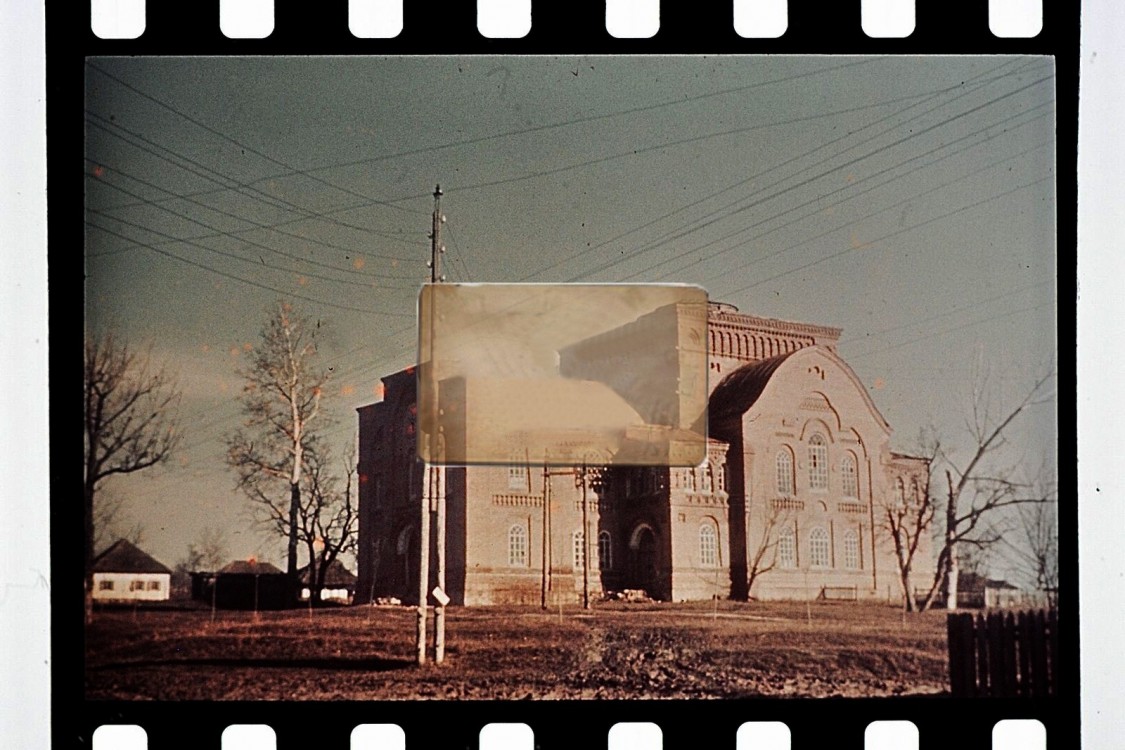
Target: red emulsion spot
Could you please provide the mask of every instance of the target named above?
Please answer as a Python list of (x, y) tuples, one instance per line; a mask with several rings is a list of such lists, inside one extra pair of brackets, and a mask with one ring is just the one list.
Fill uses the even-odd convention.
[(96, 165), (93, 170), (93, 176), (99, 178), (103, 176), (105, 172), (105, 168), (100, 165)]
[(359, 473), (359, 482), (362, 484), (367, 482), (368, 481), (368, 477), (365, 473), (361, 473), (360, 475)]
[(411, 366), (406, 368), (405, 373), (406, 371), (406, 374), (410, 375), (414, 374), (415, 369), (414, 366)]

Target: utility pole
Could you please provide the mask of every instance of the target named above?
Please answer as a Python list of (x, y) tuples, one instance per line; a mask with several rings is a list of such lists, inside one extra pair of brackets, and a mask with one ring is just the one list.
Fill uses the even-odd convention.
[(542, 500), (543, 504), (542, 525), (542, 555), (541, 606), (545, 611), (548, 606), (548, 595), (550, 583), (549, 574), (550, 558), (549, 491), (549, 481), (550, 473), (545, 460), (542, 474), (543, 486)]
[[(444, 609), (445, 527), (444, 488), (440, 480), (441, 466), (425, 465), (419, 541), (419, 596), (417, 622), (417, 664), (424, 664), (427, 657), (427, 608), (429, 592), (429, 561), (431, 548), (430, 527), (430, 515), (434, 514), (435, 540), (437, 556), (436, 584), (441, 593), (435, 608), (435, 662), (440, 663), (444, 658)], [(441, 214), (440, 203), (442, 192), (439, 184), (434, 191), (434, 208), (432, 216), (430, 274), (431, 285), (444, 280), (441, 271), (441, 257), (445, 249), (441, 244), (440, 231), (444, 218)], [(437, 413), (430, 415), (430, 430), (427, 438), (430, 442), (429, 456), (433, 457), (435, 448), (442, 446), (442, 441), (434, 432), (437, 428)], [(430, 326), (428, 366), (434, 367), (433, 357), (434, 295), (430, 293)], [(436, 392), (432, 400), (436, 412)]]
[(581, 484), (582, 500), (582, 520), (583, 548), (582, 552), (583, 572), (583, 609), (590, 609), (589, 573), (590, 563), (590, 540), (588, 516), (588, 483), (587, 466), (583, 461), (578, 478)]

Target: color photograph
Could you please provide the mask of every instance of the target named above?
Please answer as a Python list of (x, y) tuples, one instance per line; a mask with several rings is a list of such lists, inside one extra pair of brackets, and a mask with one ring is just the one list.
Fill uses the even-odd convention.
[(84, 568), (83, 593), (87, 700), (719, 699), (926, 696), (1035, 698), (1055, 695), (1058, 607), (1074, 607), (1075, 591), (1059, 590), (1055, 62), (1048, 56), (692, 56), (88, 57), (85, 72)]

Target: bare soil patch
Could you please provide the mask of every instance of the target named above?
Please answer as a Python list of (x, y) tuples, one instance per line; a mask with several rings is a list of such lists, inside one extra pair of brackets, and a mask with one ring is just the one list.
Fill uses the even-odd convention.
[(738, 698), (754, 696), (861, 697), (944, 693), (948, 683), (944, 612), (907, 616), (887, 606), (855, 604), (724, 603), (713, 604), (601, 604), (591, 611), (568, 609), (561, 613), (514, 607), (449, 608), (447, 619), (447, 657), (445, 665), (414, 666), (415, 610), (404, 607), (364, 607), (276, 612), (221, 612), (212, 624), (209, 610), (100, 611), (87, 632), (85, 681), (87, 698), (98, 700), (273, 700), (667, 698)]

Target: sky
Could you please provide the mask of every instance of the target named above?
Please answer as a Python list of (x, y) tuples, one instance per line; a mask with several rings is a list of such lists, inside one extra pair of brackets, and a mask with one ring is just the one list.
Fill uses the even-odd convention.
[[(839, 349), (894, 430), (892, 448), (910, 451), (921, 428), (933, 424), (951, 446), (965, 445), (965, 417), (975, 373), (988, 372), (998, 406), (1019, 398), (1056, 357), (1053, 63), (1047, 58), (674, 57), (92, 58), (86, 68), (86, 330), (111, 327), (179, 375), (183, 444), (165, 467), (109, 481), (104, 489), (122, 502), (125, 524), (140, 523), (145, 550), (173, 566), (206, 526), (226, 528), (232, 557), (284, 562), (284, 542), (257, 528), (224, 460), (224, 437), (239, 425), (239, 374), (271, 306), (284, 299), (325, 325), (324, 362), (334, 369), (326, 405), (334, 419), (330, 439), (341, 449), (355, 437), (355, 408), (378, 399), (379, 378), (414, 362), (416, 296), (428, 273), (431, 192), (441, 183), (447, 280), (454, 282), (673, 282), (697, 284), (749, 314), (842, 327)], [(1055, 455), (1054, 401), (1019, 418), (1006, 459), (1032, 470)]]

